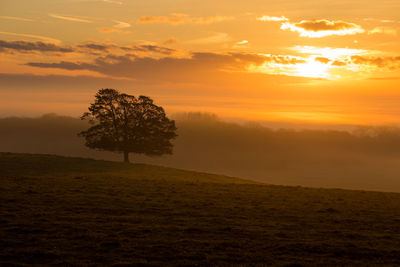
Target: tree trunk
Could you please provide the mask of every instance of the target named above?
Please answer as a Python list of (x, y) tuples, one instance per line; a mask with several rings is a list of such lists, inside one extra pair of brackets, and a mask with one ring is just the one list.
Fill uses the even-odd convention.
[(129, 159), (129, 152), (128, 151), (124, 151), (124, 163), (129, 163), (130, 162)]

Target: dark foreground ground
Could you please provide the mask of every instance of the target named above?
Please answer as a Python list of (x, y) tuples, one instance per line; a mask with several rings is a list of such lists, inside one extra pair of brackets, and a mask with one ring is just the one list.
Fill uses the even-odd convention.
[(264, 266), (357, 265), (362, 266), (385, 265), (400, 266), (400, 194), (387, 193), (263, 185), (232, 178), (146, 165), (126, 164), (51, 156), (0, 153), (0, 265), (112, 265), (119, 266), (217, 265)]

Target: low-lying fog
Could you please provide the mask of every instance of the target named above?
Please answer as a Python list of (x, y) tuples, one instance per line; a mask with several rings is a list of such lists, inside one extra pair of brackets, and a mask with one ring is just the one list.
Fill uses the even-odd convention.
[[(351, 130), (315, 130), (274, 129), (256, 124), (244, 124), (224, 122), (213, 115), (196, 113), (174, 115), (178, 129), (178, 136), (175, 142), (174, 155), (152, 158), (131, 154), (131, 161), (216, 173), (262, 181), (275, 184), (374, 190), (400, 192), (400, 129), (395, 127), (358, 127)], [(84, 146), (84, 140), (78, 137), (77, 133), (88, 127), (88, 123), (77, 118), (59, 116), (50, 114), (37, 118), (0, 118), (0, 151), (7, 152), (42, 153), (121, 161), (122, 155), (109, 152), (90, 150)]]

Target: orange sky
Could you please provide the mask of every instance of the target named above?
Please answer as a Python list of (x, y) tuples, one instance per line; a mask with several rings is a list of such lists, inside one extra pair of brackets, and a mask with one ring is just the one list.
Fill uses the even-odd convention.
[(15, 0), (0, 2), (0, 116), (34, 116), (50, 112), (77, 116), (85, 111), (95, 92), (101, 87), (111, 87), (134, 95), (143, 94), (153, 98), (170, 112), (189, 111), (215, 112), (221, 116), (243, 118), (253, 120), (273, 120), (360, 124), (391, 124), (400, 122), (400, 1), (387, 0), (373, 1), (337, 1), (253, 0), (244, 1), (176, 0), (163, 1), (101, 0)]

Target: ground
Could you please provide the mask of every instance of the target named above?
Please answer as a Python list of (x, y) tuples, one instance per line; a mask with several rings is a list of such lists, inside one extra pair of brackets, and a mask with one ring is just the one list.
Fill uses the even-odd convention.
[(0, 153), (0, 265), (101, 265), (130, 266), (206, 265), (273, 266), (352, 265), (368, 266), (381, 265), (400, 266), (400, 194), (390, 193), (280, 186), (264, 184), (228, 177), (141, 164), (128, 164), (44, 155)]

